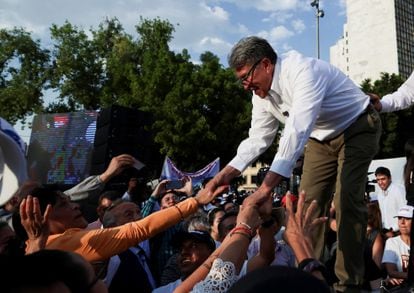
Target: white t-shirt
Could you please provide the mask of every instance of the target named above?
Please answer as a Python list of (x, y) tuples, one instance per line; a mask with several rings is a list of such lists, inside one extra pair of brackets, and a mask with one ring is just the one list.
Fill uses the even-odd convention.
[(406, 272), (408, 267), (409, 259), (409, 254), (410, 246), (403, 242), (400, 236), (396, 236), (386, 240), (384, 252), (382, 260), (382, 263), (392, 263), (396, 265), (399, 272)]

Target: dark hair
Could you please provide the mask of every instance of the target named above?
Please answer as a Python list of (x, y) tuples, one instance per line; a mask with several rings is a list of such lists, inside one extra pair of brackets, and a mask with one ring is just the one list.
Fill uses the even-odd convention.
[(371, 227), (380, 231), (381, 231), (382, 228), (381, 213), (378, 202), (367, 203), (368, 215), (368, 222), (367, 222)]
[(268, 58), (272, 64), (275, 64), (277, 59), (277, 54), (271, 46), (265, 39), (254, 36), (250, 36), (242, 39), (233, 47), (228, 57), (228, 63), (231, 68), (236, 69), (244, 66), (247, 64), (253, 64), (258, 61), (264, 58)]
[(218, 225), (218, 229), (220, 238), (224, 238), (224, 230), (223, 223), (225, 219), (232, 217), (236, 217), (236, 219), (238, 214), (237, 212), (232, 210), (233, 211), (225, 212), (225, 213), (221, 219)]
[(215, 216), (218, 212), (223, 211), (224, 213), (224, 210), (222, 208), (218, 207), (211, 209), (208, 213), (207, 215), (208, 221), (210, 225), (211, 226), (212, 226), (214, 222)]
[(379, 174), (387, 176), (389, 179), (391, 176), (391, 174), (389, 169), (385, 167), (378, 167), (375, 171), (375, 176), (377, 176)]
[(181, 199), (181, 197), (187, 197), (187, 194), (186, 193), (175, 190), (168, 190), (168, 191), (161, 193), (158, 199), (159, 203), (161, 203), (162, 198), (166, 195), (171, 193), (177, 196), (178, 199)]
[(100, 204), (103, 199), (107, 199), (113, 201), (122, 197), (122, 193), (120, 191), (114, 190), (105, 190), (99, 197), (98, 204)]
[(39, 204), (42, 215), (45, 211), (48, 204), (49, 204), (53, 207), (57, 202), (58, 198), (64, 195), (61, 191), (55, 188), (51, 187), (37, 187), (32, 190), (32, 191), (30, 195), (34, 197), (38, 198)]
[(325, 293), (329, 293), (330, 291), (326, 283), (320, 280), (308, 273), (302, 271), (296, 268), (281, 266), (270, 266), (255, 270), (247, 274), (236, 282), (228, 292), (231, 293), (245, 293), (268, 292), (281, 292), (300, 293), (304, 292)]
[(90, 290), (91, 283), (89, 279), (89, 273), (82, 261), (81, 256), (71, 252), (56, 250), (42, 250), (25, 256), (15, 257), (0, 257), (0, 269), (1, 275), (4, 280), (15, 280), (16, 276), (21, 276), (17, 282), (14, 281), (2, 282), (2, 291), (7, 292), (23, 292), (26, 290), (38, 288), (46, 288), (58, 282), (62, 283), (69, 288), (71, 292), (83, 293)]
[[(63, 193), (55, 188), (51, 187), (35, 187), (30, 193), (30, 195), (37, 198), (39, 202), (40, 210), (43, 215), (48, 204), (51, 204), (52, 208), (55, 205), (58, 199)], [(17, 236), (23, 241), (26, 241), (28, 238), (27, 233), (21, 223), (20, 212), (15, 212), (12, 216), (12, 224)]]

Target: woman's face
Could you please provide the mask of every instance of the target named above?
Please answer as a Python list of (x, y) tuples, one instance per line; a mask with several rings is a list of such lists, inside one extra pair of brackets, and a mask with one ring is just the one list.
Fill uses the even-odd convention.
[(403, 235), (410, 235), (411, 227), (411, 225), (412, 219), (403, 217), (398, 217), (398, 224), (400, 232)]

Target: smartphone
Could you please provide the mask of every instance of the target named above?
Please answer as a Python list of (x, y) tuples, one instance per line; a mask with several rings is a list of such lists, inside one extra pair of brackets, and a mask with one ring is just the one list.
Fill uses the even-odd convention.
[(179, 189), (183, 187), (184, 185), (182, 181), (180, 180), (173, 180), (166, 183), (166, 189), (168, 190), (175, 189)]

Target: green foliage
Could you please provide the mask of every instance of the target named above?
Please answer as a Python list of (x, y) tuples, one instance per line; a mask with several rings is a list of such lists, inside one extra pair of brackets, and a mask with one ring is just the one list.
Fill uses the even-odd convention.
[(42, 98), (42, 89), (47, 80), (48, 61), (49, 59), (48, 51), (40, 48), (40, 42), (32, 39), (30, 34), (21, 29), (15, 28), (11, 30), (1, 29), (0, 32), (0, 101), (2, 106), (0, 110), (0, 116), (7, 120), (11, 123), (15, 123), (18, 119), (23, 119), (28, 115), (41, 109), (43, 101)]
[[(395, 157), (404, 156), (404, 145), (408, 138), (413, 137), (414, 129), (413, 130), (414, 122), (414, 109), (412, 107), (408, 109), (390, 113), (381, 113), (382, 125), (383, 129), (380, 144), (380, 150), (376, 157), (377, 159)], [(377, 94), (382, 97), (397, 90), (398, 88), (404, 81), (400, 76), (395, 74), (381, 73), (381, 77), (373, 83), (368, 79), (363, 81), (361, 85), (363, 91)]]
[[(0, 89), (3, 98), (5, 91), (16, 91), (20, 89), (11, 83), (10, 77), (15, 76), (15, 72), (21, 74), (15, 82), (24, 80), (38, 92), (29, 94), (38, 102), (36, 106), (41, 107), (43, 101), (39, 99), (43, 90), (55, 91), (59, 96), (42, 111), (51, 113), (76, 111), (80, 109), (95, 110), (116, 104), (149, 112), (153, 115), (154, 121), (152, 129), (161, 154), (170, 156), (182, 170), (195, 171), (219, 156), (223, 165), (232, 158), (240, 141), (246, 136), (250, 120), (251, 105), (249, 96), (236, 81), (234, 74), (230, 69), (225, 69), (219, 62), (219, 58), (209, 51), (200, 56), (201, 64), (195, 64), (190, 61), (191, 57), (185, 49), (179, 53), (173, 52), (168, 46), (173, 37), (174, 27), (170, 22), (158, 18), (151, 20), (141, 18), (136, 27), (136, 37), (126, 34), (120, 22), (116, 18), (103, 21), (96, 30), (91, 28), (88, 32), (66, 21), (62, 26), (52, 25), (50, 29), (53, 47), (50, 52), (40, 49), (39, 43), (31, 40), (30, 35), (22, 31), (2, 31), (2, 40), (10, 39), (9, 43), (1, 42), (2, 80)], [(34, 71), (14, 69), (4, 70), (4, 65), (18, 55), (24, 61), (29, 60), (43, 70)], [(2, 116), (13, 122), (34, 109), (26, 106), (15, 117), (2, 111)], [(31, 44), (32, 51), (39, 55), (28, 59), (25, 43)], [(39, 80), (30, 79), (29, 73), (44, 78)], [(17, 113), (17, 109), (13, 108), (8, 112)]]

